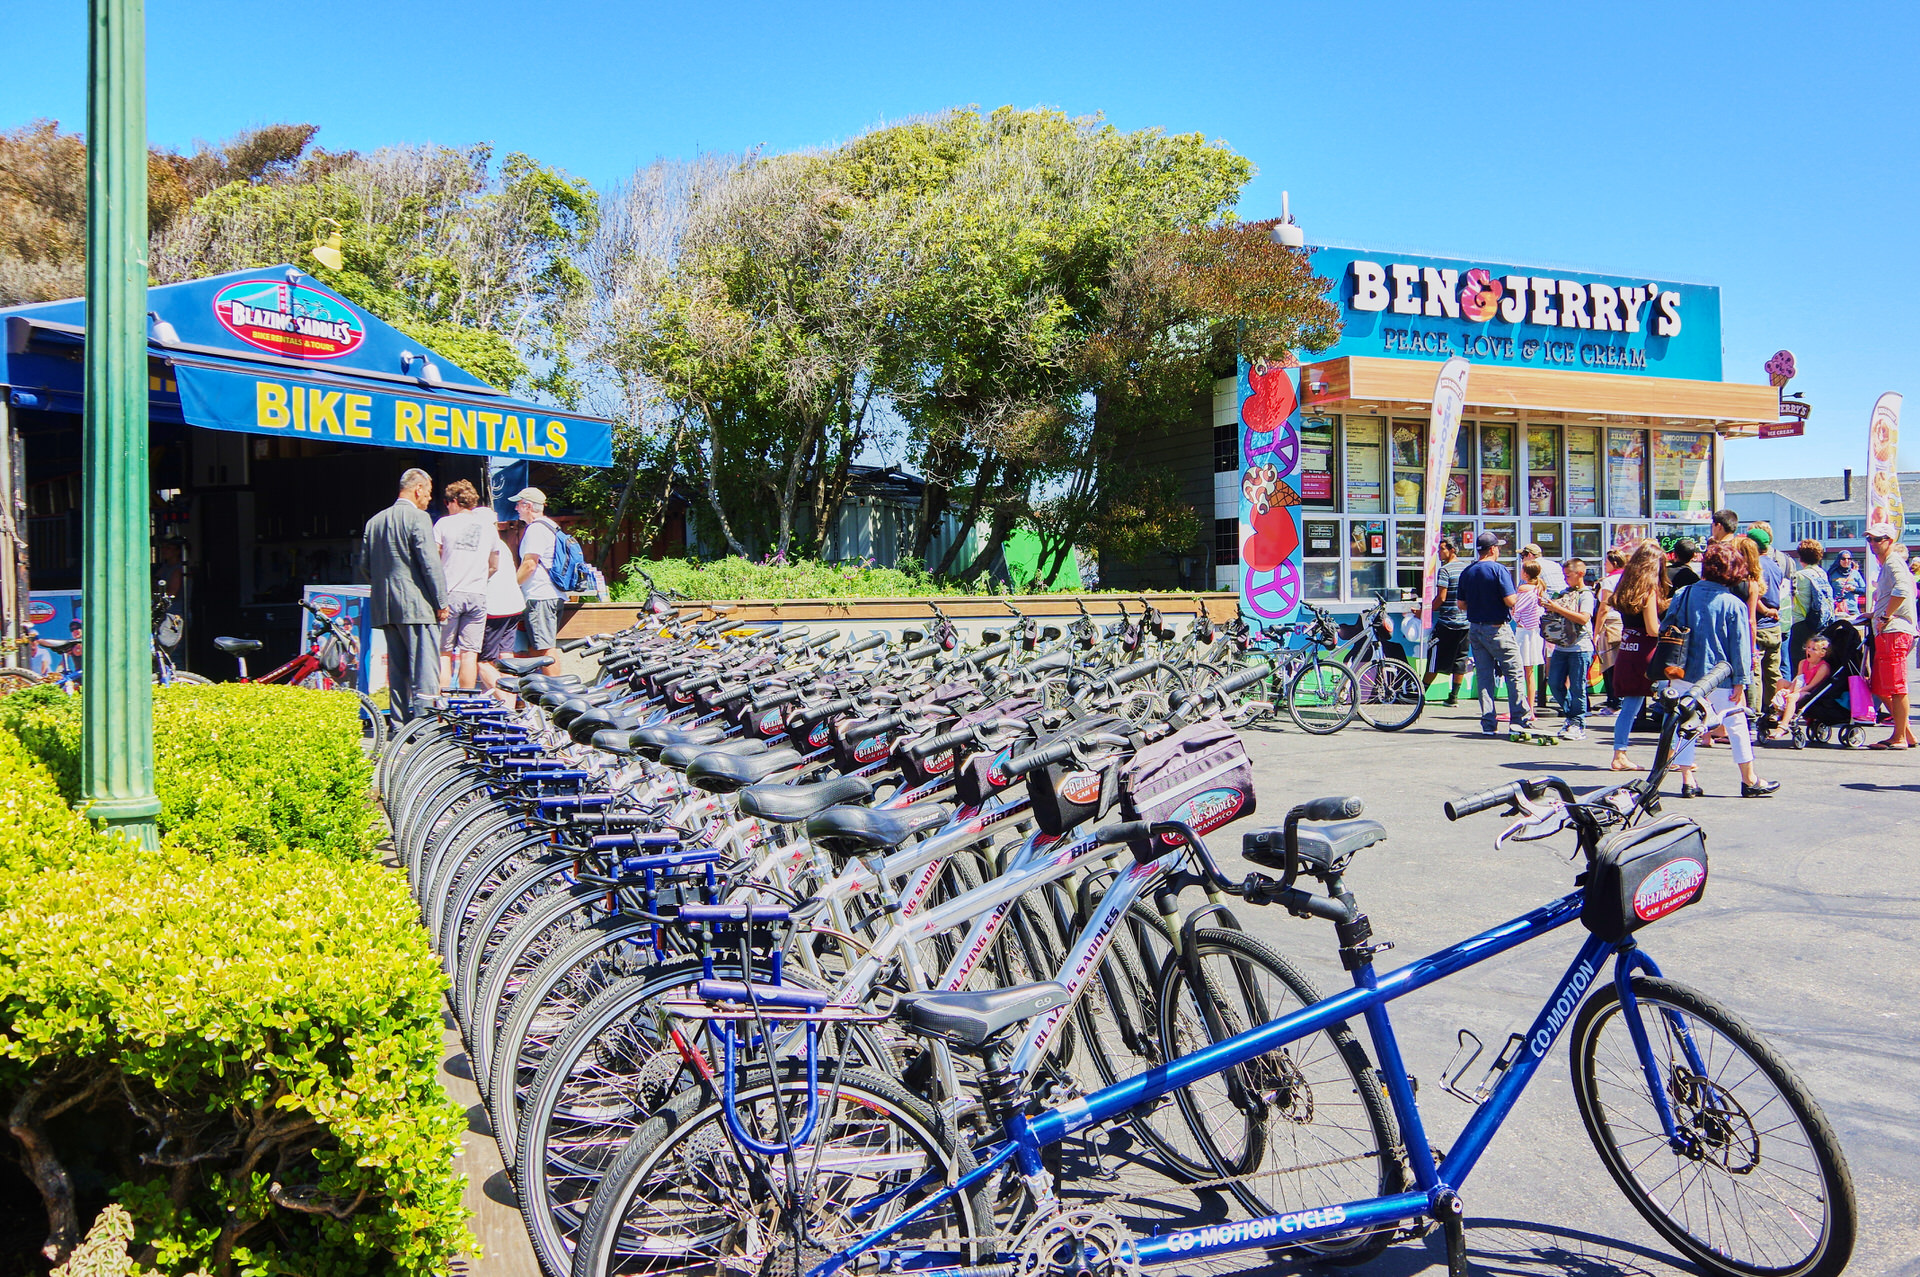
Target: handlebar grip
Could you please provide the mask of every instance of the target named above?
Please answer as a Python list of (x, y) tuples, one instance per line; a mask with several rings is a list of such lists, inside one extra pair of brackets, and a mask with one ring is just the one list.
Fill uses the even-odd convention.
[(1151, 837), (1151, 823), (1144, 821), (1133, 821), (1104, 826), (1096, 831), (1095, 838), (1097, 844), (1104, 845), (1136, 840), (1143, 840)]
[(905, 720), (905, 715), (895, 713), (853, 724), (849, 734), (874, 735), (891, 731), (901, 726)]
[(1147, 675), (1156, 669), (1164, 667), (1164, 663), (1156, 659), (1150, 659), (1141, 661), (1116, 671), (1108, 676), (1109, 681), (1117, 685), (1136, 680)]
[(804, 694), (801, 689), (793, 688), (754, 698), (751, 704), (752, 710), (757, 713), (799, 700)]
[(781, 632), (776, 641), (776, 645), (783, 647), (793, 643), (803, 642), (810, 636), (810, 627), (804, 626), (798, 626)]
[(888, 640), (885, 635), (876, 633), (849, 645), (842, 654), (851, 656), (884, 646)]
[(1009, 760), (1003, 766), (1008, 773), (1018, 775), (1046, 766), (1063, 762), (1072, 757), (1072, 741), (1063, 740), (1036, 751)]
[(840, 636), (840, 631), (834, 628), (817, 637), (810, 639), (806, 645), (810, 649), (820, 649), (828, 646)]
[(591, 637), (581, 637), (562, 641), (557, 644), (557, 650), (566, 653), (571, 653), (587, 646), (594, 641)]
[(1009, 642), (1001, 642), (966, 655), (971, 661), (982, 662), (996, 659), (1009, 654), (1013, 651), (1013, 644)]
[(803, 726), (809, 726), (826, 718), (849, 711), (854, 708), (856, 702), (850, 698), (840, 698), (807, 708), (793, 717)]
[(943, 649), (939, 644), (929, 643), (924, 645), (910, 649), (901, 654), (903, 660), (910, 663), (927, 659), (940, 653)]
[(1489, 790), (1460, 799), (1450, 800), (1443, 804), (1443, 810), (1449, 821), (1454, 821), (1489, 809), (1516, 801), (1522, 792), (1522, 786), (1518, 781), (1508, 785)]
[(916, 742), (910, 746), (910, 752), (917, 758), (926, 758), (947, 749), (971, 743), (975, 740), (974, 728), (965, 727), (934, 736), (925, 740)]
[(1693, 691), (1703, 697), (1723, 684), (1731, 672), (1730, 664), (1724, 660), (1716, 663), (1705, 672), (1702, 678), (1694, 684)]
[(1271, 662), (1259, 661), (1238, 673), (1222, 681), (1217, 686), (1217, 690), (1224, 694), (1230, 694), (1260, 682), (1271, 675), (1272, 669)]

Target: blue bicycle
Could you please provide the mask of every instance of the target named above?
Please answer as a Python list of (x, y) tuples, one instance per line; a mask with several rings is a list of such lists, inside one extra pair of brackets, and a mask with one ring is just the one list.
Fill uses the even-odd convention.
[[(1678, 738), (1698, 732), (1708, 691), (1727, 676), (1722, 665), (1693, 687), (1662, 692), (1669, 717), (1646, 778), (1578, 795), (1558, 776), (1525, 780), (1446, 805), (1449, 820), (1501, 807), (1514, 819), (1499, 843), (1574, 832), (1586, 865), (1571, 894), (1394, 971), (1376, 972), (1373, 930), (1343, 878), (1355, 854), (1386, 836), (1352, 798), (1323, 799), (1293, 807), (1281, 828), (1245, 836), (1245, 857), (1280, 874), (1229, 881), (1191, 830), (1179, 823), (1109, 825), (1099, 838), (1159, 852), (1184, 842), (1215, 891), (1332, 922), (1352, 989), (1323, 1000), (1264, 1005), (1252, 941), (1219, 978), (1242, 985), (1237, 996), (1210, 995), (1200, 1041), (1168, 1042), (1167, 1062), (1088, 1094), (1061, 1100), (1025, 1093), (1009, 1062), (1020, 1024), (1062, 1007), (1069, 993), (1057, 982), (980, 993), (904, 994), (892, 1008), (825, 1007), (774, 1000), (708, 1011), (750, 1020), (765, 1040), (826, 1018), (889, 1017), (979, 1059), (980, 1136), (971, 1139), (892, 1080), (811, 1059), (731, 1068), (722, 1081), (683, 1092), (633, 1134), (586, 1209), (574, 1277), (673, 1270), (815, 1277), (892, 1271), (942, 1277), (1110, 1277), (1165, 1266), (1184, 1273), (1227, 1253), (1263, 1249), (1353, 1263), (1438, 1225), (1455, 1277), (1467, 1272), (1461, 1189), (1557, 1039), (1567, 1035), (1578, 1111), (1607, 1170), (1648, 1223), (1707, 1273), (1819, 1277), (1845, 1269), (1858, 1222), (1847, 1162), (1825, 1118), (1788, 1064), (1732, 1011), (1662, 974), (1636, 933), (1701, 898), (1709, 869), (1704, 834), (1686, 817), (1659, 818), (1659, 784)], [(1579, 920), (1589, 934), (1527, 1031), (1511, 1037), (1473, 1090), (1452, 1064), (1444, 1086), (1478, 1108), (1450, 1150), (1432, 1150), (1386, 1004)], [(1175, 1102), (1246, 1217), (1140, 1236), (1105, 1209), (1062, 1200), (1058, 1153), (1066, 1140)], [(1377, 1070), (1347, 1027), (1363, 1021)], [(1240, 1005), (1247, 1028), (1217, 1009)]]

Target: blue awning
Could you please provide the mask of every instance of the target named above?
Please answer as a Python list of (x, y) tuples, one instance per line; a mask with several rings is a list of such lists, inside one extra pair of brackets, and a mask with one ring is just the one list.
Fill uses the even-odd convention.
[[(244, 433), (329, 439), (340, 442), (599, 467), (612, 465), (610, 421), (506, 396), (289, 265), (151, 288), (150, 383), (151, 419)], [(76, 300), (0, 309), (6, 333), (0, 380), (14, 405), (77, 413), (84, 390), (82, 361), (73, 357), (84, 343), (85, 302)]]

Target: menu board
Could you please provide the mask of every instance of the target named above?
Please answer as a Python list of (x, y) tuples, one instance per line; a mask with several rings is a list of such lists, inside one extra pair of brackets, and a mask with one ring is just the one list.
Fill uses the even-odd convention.
[(1558, 431), (1552, 427), (1531, 427), (1526, 431), (1528, 476), (1527, 484), (1528, 514), (1551, 515), (1558, 513), (1559, 453)]
[(1378, 513), (1383, 511), (1382, 500), (1383, 464), (1382, 451), (1385, 422), (1381, 418), (1348, 417), (1346, 431), (1346, 508), (1351, 513)]
[(1340, 555), (1339, 540), (1341, 534), (1339, 521), (1310, 519), (1303, 522), (1304, 551), (1303, 557), (1309, 559), (1338, 559)]
[(1335, 503), (1333, 462), (1334, 444), (1333, 424), (1330, 419), (1309, 417), (1304, 420), (1301, 438), (1299, 483), (1302, 505), (1332, 509)]
[(1567, 513), (1575, 516), (1598, 514), (1598, 430), (1591, 428), (1569, 428), (1567, 432), (1566, 481)]
[(1711, 516), (1711, 461), (1712, 433), (1661, 431), (1655, 434), (1654, 469), (1654, 519), (1658, 522), (1701, 522)]
[(1646, 517), (1645, 498), (1646, 432), (1635, 430), (1608, 430), (1608, 501), (1610, 514), (1616, 518), (1642, 518)]

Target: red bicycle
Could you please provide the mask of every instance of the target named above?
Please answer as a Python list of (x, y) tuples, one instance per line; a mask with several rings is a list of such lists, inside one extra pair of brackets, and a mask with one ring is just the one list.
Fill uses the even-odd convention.
[[(247, 671), (247, 657), (260, 651), (265, 646), (260, 640), (224, 636), (214, 638), (215, 647), (236, 657), (241, 683), (281, 684), (326, 690), (344, 690), (359, 655), (357, 636), (337, 617), (328, 617), (304, 598), (296, 602), (317, 622), (306, 649), (269, 673), (251, 678)], [(359, 700), (363, 748), (372, 757), (377, 757), (385, 745), (388, 732), (385, 712), (367, 695), (354, 689)]]

